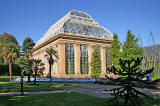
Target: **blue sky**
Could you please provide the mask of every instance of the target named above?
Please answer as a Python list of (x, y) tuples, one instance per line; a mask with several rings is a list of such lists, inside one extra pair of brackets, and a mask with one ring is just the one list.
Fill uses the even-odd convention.
[(149, 38), (149, 33), (151, 29), (155, 40), (157, 44), (160, 44), (160, 0), (0, 0), (0, 33), (6, 32), (14, 35), (18, 41), (21, 46), (23, 42), (26, 37), (31, 37), (36, 43), (40, 39), (47, 30), (52, 25), (67, 13), (71, 10), (78, 10), (86, 12), (92, 16), (95, 20), (97, 22), (102, 26), (108, 29), (113, 33), (116, 32), (118, 35), (121, 42), (125, 42), (127, 30), (130, 29), (135, 36), (141, 35), (142, 41), (144, 46), (148, 45), (153, 44), (151, 38)]

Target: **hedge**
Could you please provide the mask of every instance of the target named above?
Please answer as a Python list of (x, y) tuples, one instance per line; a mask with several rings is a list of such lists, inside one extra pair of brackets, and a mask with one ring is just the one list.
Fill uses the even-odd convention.
[[(9, 65), (7, 64), (0, 64), (0, 76), (9, 75)], [(19, 66), (16, 64), (12, 64), (12, 75), (17, 76), (21, 75), (21, 71)]]

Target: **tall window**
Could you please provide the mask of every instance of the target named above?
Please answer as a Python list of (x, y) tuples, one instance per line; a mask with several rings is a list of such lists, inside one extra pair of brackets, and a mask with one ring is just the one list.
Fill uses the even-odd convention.
[(89, 70), (89, 63), (88, 60), (89, 62), (88, 57), (88, 49), (86, 45), (81, 45), (80, 48), (80, 64), (81, 74), (88, 74)]
[(74, 49), (73, 45), (69, 44), (66, 45), (66, 51), (65, 49), (66, 53), (65, 52), (66, 55), (66, 74), (74, 74)]
[(111, 63), (110, 54), (110, 48), (106, 48), (106, 69), (106, 73), (110, 73), (109, 72), (107, 69), (108, 68), (110, 68), (110, 61)]

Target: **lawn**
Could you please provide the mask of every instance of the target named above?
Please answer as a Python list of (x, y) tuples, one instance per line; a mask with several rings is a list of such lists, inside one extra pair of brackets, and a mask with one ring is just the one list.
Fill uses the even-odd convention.
[[(57, 93), (53, 94), (47, 94), (33, 95), (15, 96), (0, 96), (0, 101), (1, 99), (0, 106), (110, 106), (112, 105), (108, 102), (109, 100), (110, 99), (103, 98), (99, 98), (91, 96), (85, 94), (75, 93)], [(160, 106), (160, 101), (158, 100), (153, 100), (145, 99), (145, 104), (141, 105), (144, 106)]]
[[(0, 76), (0, 82), (9, 82), (10, 79), (9, 78), (11, 77), (7, 76)], [(12, 76), (12, 78), (20, 78), (20, 76)], [(25, 77), (27, 77), (26, 75)]]
[[(58, 90), (62, 90), (62, 89), (58, 87), (62, 87), (70, 84), (67, 83), (61, 82), (37, 82), (37, 84), (35, 85), (33, 85), (33, 82), (24, 82), (24, 92), (28, 92), (41, 91), (45, 91)], [(9, 81), (9, 77), (7, 76), (1, 76), (0, 79), (0, 93), (15, 92), (20, 92), (20, 82), (7, 82)], [(18, 76), (15, 77), (18, 78)]]
[[(99, 98), (87, 95), (88, 94), (72, 93), (55, 93), (53, 94), (45, 94), (33, 95), (15, 96), (0, 96), (0, 106), (30, 106), (28, 105), (35, 106), (44, 106), (42, 105), (49, 106), (111, 106), (111, 105), (108, 101), (111, 99), (107, 98)], [(67, 85), (69, 85), (69, 83), (59, 82), (37, 82), (37, 85), (33, 85), (33, 82), (30, 83), (26, 82), (24, 84), (24, 91), (28, 92), (35, 91), (43, 91), (56, 90), (60, 90), (59, 86), (60, 87)], [(9, 77), (1, 76), (0, 79), (0, 93), (11, 92), (19, 92), (20, 90), (20, 86), (19, 82), (13, 82), (11, 83), (7, 81), (9, 81)], [(154, 99), (156, 100), (148, 99), (144, 99), (144, 104), (141, 106), (160, 106), (160, 99)], [(114, 106), (113, 103), (112, 106)], [(17, 75), (16, 77), (18, 77)]]

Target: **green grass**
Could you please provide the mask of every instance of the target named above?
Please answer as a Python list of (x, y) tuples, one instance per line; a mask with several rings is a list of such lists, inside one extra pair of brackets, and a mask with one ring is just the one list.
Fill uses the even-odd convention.
[[(28, 92), (41, 91), (45, 91), (58, 90), (62, 90), (62, 89), (58, 87), (62, 87), (70, 84), (67, 83), (61, 82), (37, 82), (37, 84), (35, 85), (33, 85), (33, 82), (24, 82), (24, 92)], [(7, 76), (1, 76), (0, 79), (0, 93), (15, 92), (20, 92), (20, 82), (10, 82), (12, 83), (8, 82), (7, 78), (8, 79), (9, 77)], [(16, 77), (18, 77), (17, 75)]]
[[(99, 98), (91, 96), (85, 94), (75, 93), (56, 93), (54, 94), (47, 94), (33, 95), (15, 96), (0, 96), (1, 103), (0, 101), (0, 106), (111, 106), (111, 103), (107, 102), (109, 101), (109, 99), (103, 98)], [(155, 100), (145, 99), (144, 104), (141, 106), (160, 106), (160, 101), (159, 99)], [(114, 106), (113, 104), (112, 106)]]
[[(0, 82), (9, 82), (10, 76), (0, 76)], [(12, 78), (20, 78), (20, 76), (12, 76)], [(25, 77), (27, 77), (26, 75)]]
[[(32, 81), (31, 83), (25, 82), (24, 85), (24, 92), (28, 92), (41, 91), (45, 91), (58, 90), (62, 90), (62, 89), (58, 87), (62, 87), (69, 84), (66, 83), (58, 82), (37, 82), (36, 86), (35, 84), (34, 86)], [(20, 92), (20, 83), (18, 82), (11, 82), (13, 83), (5, 82), (0, 82), (0, 93), (15, 92)]]
[(152, 82), (154, 80), (160, 79), (160, 76), (153, 76), (152, 78)]

